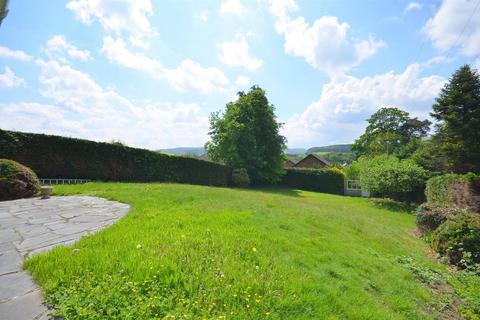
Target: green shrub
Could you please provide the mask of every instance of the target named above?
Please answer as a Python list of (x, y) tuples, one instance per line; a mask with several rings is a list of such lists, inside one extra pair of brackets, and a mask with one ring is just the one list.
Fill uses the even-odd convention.
[(0, 159), (0, 200), (10, 200), (22, 198), (31, 197), (38, 193), (40, 189), (40, 183), (35, 173), (29, 168), (11, 160), (4, 159)]
[(347, 178), (351, 180), (359, 180), (360, 172), (360, 165), (358, 161), (355, 161), (351, 163), (345, 168), (346, 176)]
[(250, 179), (246, 169), (244, 168), (237, 168), (239, 169), (234, 169), (232, 173), (232, 183), (234, 186), (241, 187), (246, 187), (250, 185)]
[(287, 187), (334, 194), (344, 194), (344, 180), (345, 176), (343, 172), (337, 168), (321, 169), (292, 168), (290, 169), (286, 169), (286, 172), (282, 179), (281, 184)]
[(472, 213), (465, 213), (449, 219), (436, 230), (433, 235), (433, 248), (440, 254), (450, 263), (458, 266), (464, 268), (480, 263), (480, 215)]
[(6, 158), (13, 159), (30, 167), (41, 177), (48, 178), (79, 178), (106, 181), (129, 181), (136, 182), (163, 181), (206, 185), (227, 186), (231, 179), (231, 168), (220, 164), (186, 157), (178, 157), (142, 149), (134, 148), (116, 144), (95, 142), (86, 140), (39, 134), (24, 133), (0, 130), (0, 158)]
[(424, 234), (434, 231), (449, 218), (451, 218), (463, 212), (455, 208), (441, 208), (429, 203), (424, 203), (417, 208), (416, 217), (416, 224), (418, 229)]
[(333, 164), (335, 165), (332, 165), (327, 168), (327, 172), (329, 172), (334, 174), (343, 175), (341, 176), (345, 177), (345, 171), (342, 166), (337, 165)]
[(428, 180), (427, 183), (425, 192), (426, 194), (427, 202), (434, 204), (439, 207), (456, 207), (462, 209), (476, 212), (480, 212), (480, 176), (471, 173), (462, 175), (456, 174), (448, 174), (434, 177)]
[(354, 166), (358, 166), (360, 183), (365, 188), (373, 195), (388, 197), (398, 200), (413, 201), (418, 200), (416, 195), (420, 189), (423, 194), (423, 188), (428, 174), (426, 170), (417, 165), (412, 160), (400, 160), (394, 156), (382, 155), (373, 157), (362, 157), (356, 161)]

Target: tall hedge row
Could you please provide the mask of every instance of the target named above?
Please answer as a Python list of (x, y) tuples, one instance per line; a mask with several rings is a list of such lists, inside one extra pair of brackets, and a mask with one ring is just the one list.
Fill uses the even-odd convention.
[(337, 169), (308, 169), (293, 168), (289, 169), (286, 169), (286, 172), (282, 179), (281, 184), (288, 187), (312, 191), (335, 194), (344, 194), (344, 179), (345, 177), (343, 172)]
[(40, 134), (25, 133), (0, 130), (0, 157), (17, 161), (31, 168), (42, 178), (79, 178), (106, 181), (126, 181), (137, 182), (162, 181), (221, 186), (226, 186), (230, 184), (231, 174), (231, 168), (223, 165), (197, 159), (167, 155), (147, 150), (106, 143), (100, 143), (86, 140)]
[(431, 178), (427, 181), (425, 193), (426, 194), (427, 202), (441, 208), (453, 207), (480, 212), (480, 176), (472, 173), (467, 174), (447, 174)]

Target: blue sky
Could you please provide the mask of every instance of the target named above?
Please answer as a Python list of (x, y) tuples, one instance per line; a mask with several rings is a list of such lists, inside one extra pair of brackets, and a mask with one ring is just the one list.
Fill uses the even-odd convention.
[(102, 0), (39, 1), (10, 1), (10, 12), (0, 28), (0, 128), (70, 136), (102, 141), (120, 140), (132, 146), (154, 149), (181, 146), (201, 146), (208, 138), (208, 115), (213, 111), (222, 110), (227, 102), (235, 99), (236, 92), (257, 84), (266, 90), (270, 102), (274, 104), (280, 121), (285, 123), (282, 133), (287, 137), (289, 147), (306, 147), (352, 142), (365, 129), (365, 119), (382, 106), (396, 106), (422, 118), (427, 117), (434, 99), (450, 75), (464, 63), (480, 67), (480, 0), (407, 1), (399, 0), (340, 1), (250, 0), (194, 1)]

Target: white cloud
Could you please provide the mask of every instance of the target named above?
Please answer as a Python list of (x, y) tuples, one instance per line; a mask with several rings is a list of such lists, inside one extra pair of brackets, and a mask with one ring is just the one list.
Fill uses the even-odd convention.
[(444, 0), (443, 2), (433, 17), (429, 19), (423, 28), (423, 30), (436, 48), (445, 51), (457, 46), (461, 53), (468, 56), (474, 56), (480, 54), (480, 14), (476, 14), (472, 15), (478, 1), (468, 0)]
[(0, 74), (0, 87), (4, 87), (9, 88), (25, 85), (25, 80), (15, 75), (13, 71), (7, 66), (6, 68), (5, 66), (5, 72), (2, 74)]
[(100, 52), (106, 56), (110, 61), (131, 69), (139, 70), (147, 73), (156, 78), (160, 78), (167, 70), (161, 65), (161, 63), (140, 53), (134, 53), (127, 48), (125, 42), (121, 39), (114, 39), (109, 36), (103, 38), (103, 45)]
[(239, 1), (241, 0), (225, 0), (221, 2), (220, 9), (219, 8), (220, 13), (225, 14), (231, 14), (235, 15), (240, 16), (244, 13), (245, 9), (244, 5)]
[(153, 15), (153, 8), (151, 0), (73, 0), (67, 3), (66, 7), (74, 12), (77, 18), (84, 23), (88, 25), (94, 21), (98, 21), (106, 31), (115, 33), (117, 36), (127, 34), (132, 45), (144, 48), (149, 46), (148, 38), (155, 35), (156, 33), (150, 22), (149, 17)]
[(103, 45), (100, 51), (112, 62), (128, 68), (141, 71), (149, 74), (156, 79), (165, 79), (178, 90), (182, 91), (190, 89), (194, 89), (203, 94), (209, 94), (216, 91), (224, 91), (229, 81), (221, 70), (213, 67), (209, 68), (204, 67), (198, 63), (188, 59), (183, 60), (175, 69), (167, 69), (157, 60), (145, 56), (139, 53), (135, 53), (129, 50), (123, 40), (110, 37), (103, 37)]
[(453, 58), (442, 55), (437, 55), (439, 56), (435, 56), (429, 59), (427, 62), (423, 63), (424, 66), (429, 67), (438, 64), (445, 64), (449, 63), (453, 61)]
[[(112, 90), (105, 90), (86, 74), (67, 65), (64, 65), (55, 60), (45, 61), (40, 59), (35, 62), (40, 68), (39, 82), (43, 85), (43, 89), (39, 91), (43, 96), (52, 99), (57, 103), (63, 105), (76, 112), (87, 115), (98, 115), (107, 116), (118, 113), (115, 110), (119, 108), (126, 109), (134, 108), (130, 101), (122, 97)], [(117, 121), (125, 121), (120, 116)]]
[(208, 124), (208, 118), (200, 114), (200, 108), (197, 104), (175, 103), (165, 103), (147, 104), (140, 108), (141, 112), (137, 113), (126, 113), (130, 118), (118, 123), (117, 115), (108, 116), (80, 115), (67, 110), (63, 106), (20, 102), (22, 103), (0, 104), (0, 127), (7, 130), (14, 130), (75, 137), (98, 141), (121, 140), (130, 146), (148, 148), (155, 150), (162, 148), (173, 147), (184, 145), (203, 145), (207, 138)]
[(404, 10), (405, 13), (412, 10), (421, 10), (423, 6), (419, 3), (417, 2), (409, 2), (406, 6)]
[(248, 86), (250, 83), (250, 79), (248, 77), (240, 75), (236, 78), (235, 83), (237, 86), (244, 87)]
[(212, 67), (210, 68), (205, 68), (200, 64), (189, 59), (187, 59), (182, 61), (177, 68), (167, 71), (166, 78), (177, 90), (184, 91), (188, 89), (193, 89), (203, 94), (209, 94), (215, 91), (223, 92), (229, 83), (229, 81), (220, 69)]
[(60, 134), (66, 136), (85, 136), (88, 132), (87, 128), (79, 121), (71, 120), (66, 119), (67, 112), (58, 106), (46, 104), (34, 103), (26, 103), (22, 102), (20, 103), (0, 104), (0, 127), (9, 130), (14, 130), (47, 134)]
[(117, 138), (131, 146), (144, 147), (155, 149), (183, 145), (201, 145), (206, 141), (208, 129), (208, 118), (197, 104), (180, 102), (175, 103), (161, 102), (136, 103), (122, 96), (113, 90), (106, 89), (97, 83), (87, 74), (54, 60), (37, 60), (36, 63), (40, 69), (39, 81), (41, 85), (41, 95), (52, 101), (48, 104), (30, 103), (25, 102), (6, 104), (0, 104), (0, 127), (6, 129), (74, 136), (99, 141), (109, 141)]
[(256, 57), (250, 55), (249, 49), (249, 45), (247, 41), (243, 35), (237, 33), (237, 40), (222, 42), (216, 45), (220, 51), (219, 56), (220, 61), (226, 65), (234, 67), (244, 67), (250, 71), (254, 71), (261, 67), (264, 62)]
[(445, 82), (444, 78), (436, 75), (421, 77), (421, 67), (417, 64), (412, 64), (402, 73), (398, 74), (393, 71), (370, 77), (358, 78), (351, 76), (344, 76), (334, 79), (323, 87), (320, 99), (312, 103), (302, 113), (296, 114), (286, 121), (284, 132), (289, 141), (289, 146), (309, 146), (343, 142), (347, 143), (352, 142), (362, 133), (366, 125), (365, 121), (370, 115), (383, 106), (394, 106), (403, 109), (420, 118), (426, 118), (431, 110), (431, 106)]
[(137, 36), (130, 36), (128, 39), (131, 44), (135, 47), (146, 49), (150, 48), (150, 42), (141, 37)]
[(270, 0), (270, 5), (269, 9), (273, 16), (276, 17), (275, 28), (278, 33), (285, 33), (285, 27), (286, 23), (290, 20), (289, 13), (298, 10), (298, 6), (296, 0)]
[(346, 22), (339, 23), (337, 17), (331, 16), (323, 16), (315, 21), (311, 26), (301, 17), (294, 19), (290, 19), (289, 12), (298, 9), (295, 1), (271, 1), (270, 12), (276, 17), (275, 27), (278, 33), (283, 34), (285, 39), (284, 48), (286, 53), (298, 57), (302, 57), (312, 66), (333, 76), (345, 72), (358, 65), (363, 61), (376, 53), (378, 49), (386, 46), (384, 42), (377, 40), (371, 35), (366, 39), (361, 40), (349, 38), (347, 34), (350, 27)]
[(87, 61), (91, 59), (90, 51), (86, 50), (79, 50), (77, 47), (70, 43), (68, 43), (63, 35), (55, 35), (47, 41), (46, 45), (45, 52), (50, 58), (65, 61), (65, 54), (72, 58), (78, 59), (82, 61)]
[(198, 12), (194, 14), (194, 18), (203, 22), (208, 22), (210, 14), (208, 10), (205, 10)]
[(20, 50), (12, 50), (6, 47), (0, 46), (0, 57), (5, 58), (10, 58), (25, 61), (31, 61), (33, 57)]

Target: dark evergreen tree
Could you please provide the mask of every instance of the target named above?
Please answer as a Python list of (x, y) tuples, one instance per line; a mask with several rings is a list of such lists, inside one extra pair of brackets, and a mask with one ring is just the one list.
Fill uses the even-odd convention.
[(480, 173), (480, 78), (477, 71), (471, 69), (469, 65), (464, 65), (454, 73), (450, 80), (442, 90), (433, 107), (432, 117), (439, 121), (435, 138), (438, 150), (445, 160), (444, 166), (450, 171), (462, 173), (465, 172), (471, 172)]

